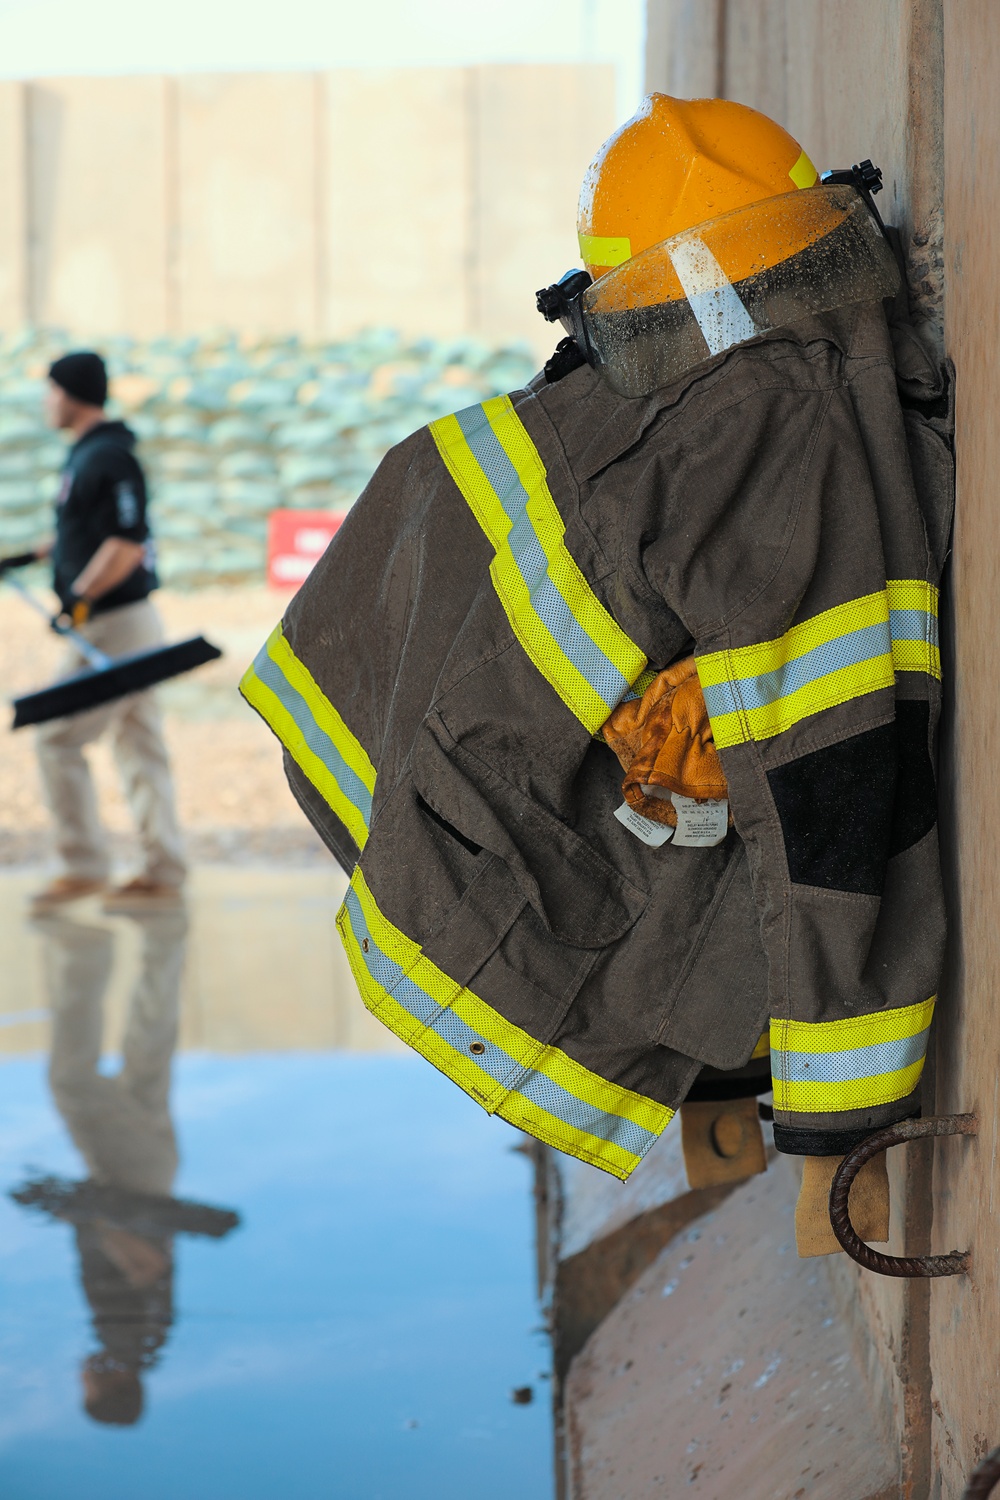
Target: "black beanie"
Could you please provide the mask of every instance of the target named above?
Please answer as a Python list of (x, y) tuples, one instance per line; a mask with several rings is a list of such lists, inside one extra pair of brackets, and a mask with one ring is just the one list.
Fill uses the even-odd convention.
[(107, 399), (108, 384), (106, 367), (102, 358), (97, 353), (89, 351), (79, 351), (67, 354), (53, 362), (48, 372), (49, 378), (71, 397), (88, 405), (103, 407)]

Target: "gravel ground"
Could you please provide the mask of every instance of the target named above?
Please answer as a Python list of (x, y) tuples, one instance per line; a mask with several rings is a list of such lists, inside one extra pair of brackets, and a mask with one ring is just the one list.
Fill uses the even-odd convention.
[[(239, 677), (283, 611), (286, 597), (262, 587), (207, 589), (185, 594), (161, 590), (155, 597), (171, 639), (202, 632), (224, 650), (223, 658), (159, 689), (176, 780), (178, 803), (192, 858), (203, 862), (324, 863), (330, 858), (302, 816), (285, 782), (277, 740), (237, 694)], [(0, 865), (37, 864), (49, 855), (48, 821), (38, 785), (32, 729), (6, 734), (0, 761)], [(7, 698), (42, 685), (53, 675), (62, 650), (60, 643), (11, 591), (0, 589), (0, 687)], [(101, 742), (90, 753), (104, 817), (112, 836), (116, 859), (126, 869), (135, 857), (128, 810), (119, 787), (109, 747)]]

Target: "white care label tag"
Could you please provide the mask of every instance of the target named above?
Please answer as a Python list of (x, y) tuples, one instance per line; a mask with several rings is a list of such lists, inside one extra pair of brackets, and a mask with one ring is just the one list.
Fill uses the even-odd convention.
[(619, 822), (644, 843), (651, 847), (660, 847), (672, 838), (674, 831), (670, 826), (664, 825), (646, 818), (637, 812), (626, 801), (616, 810), (614, 816)]
[(726, 836), (728, 825), (728, 801), (724, 799), (699, 802), (674, 792), (671, 797), (677, 816), (677, 830), (673, 841), (675, 847), (708, 847), (721, 843)]

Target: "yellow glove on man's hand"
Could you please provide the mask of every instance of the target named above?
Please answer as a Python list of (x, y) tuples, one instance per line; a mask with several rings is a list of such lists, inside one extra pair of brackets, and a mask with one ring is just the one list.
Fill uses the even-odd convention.
[(74, 600), (70, 616), (73, 627), (78, 629), (87, 623), (90, 617), (92, 607), (89, 601), (78, 595)]

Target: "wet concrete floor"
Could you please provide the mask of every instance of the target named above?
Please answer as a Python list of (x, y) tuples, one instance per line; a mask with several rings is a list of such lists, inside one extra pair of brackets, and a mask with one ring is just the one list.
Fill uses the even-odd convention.
[[(186, 915), (108, 919), (92, 901), (38, 923), (24, 920), (24, 897), (38, 875), (0, 876), (0, 938), (5, 974), (0, 1006), (0, 1494), (7, 1500), (434, 1500), (548, 1499), (552, 1491), (547, 1348), (535, 1299), (530, 1171), (516, 1131), (488, 1117), (363, 1012), (331, 924), (344, 882), (330, 871), (215, 868), (196, 870)], [(531, 1403), (513, 1402), (512, 1391), (529, 1387)]]

